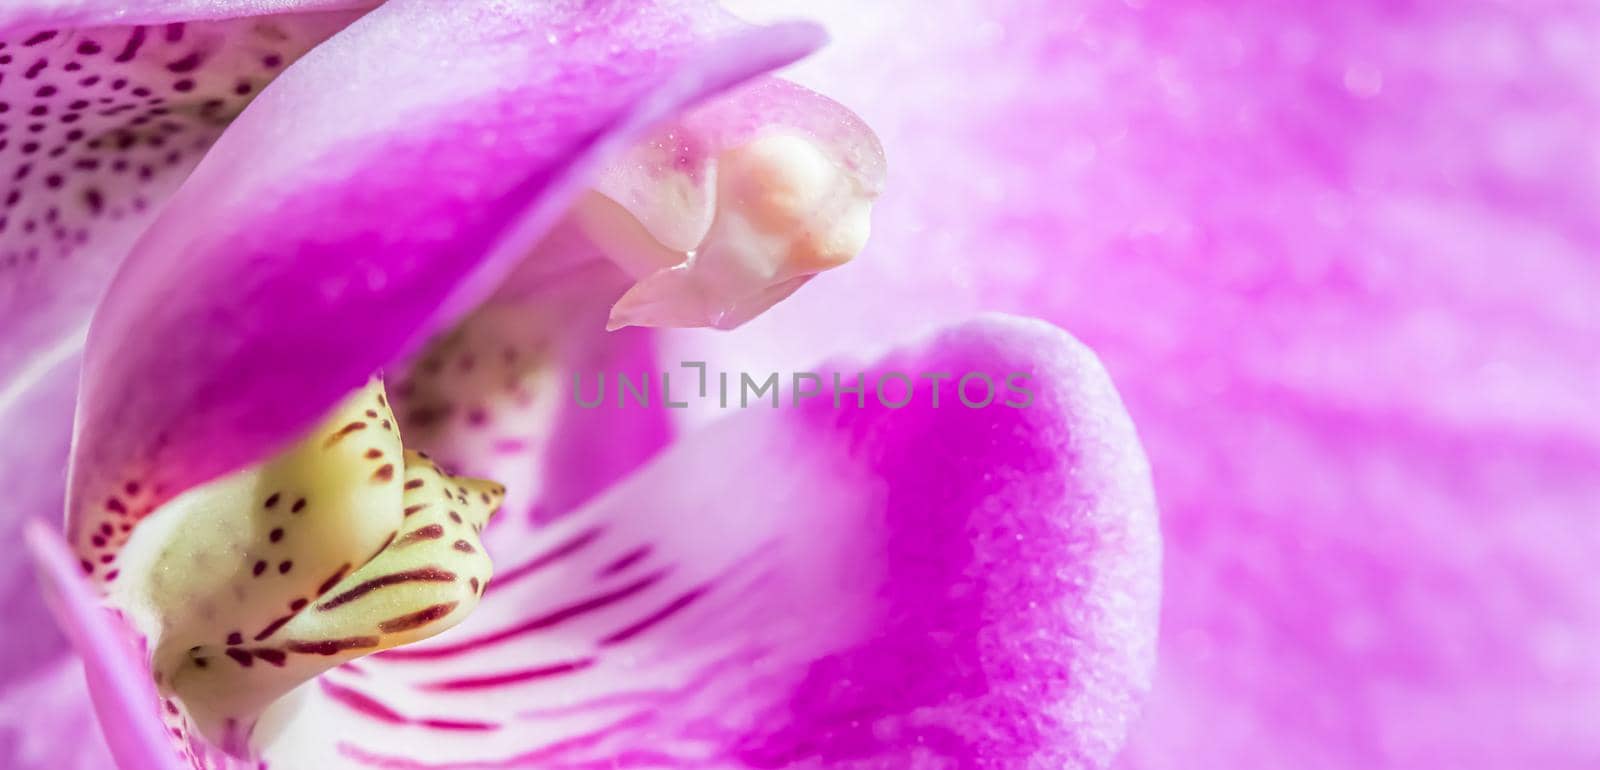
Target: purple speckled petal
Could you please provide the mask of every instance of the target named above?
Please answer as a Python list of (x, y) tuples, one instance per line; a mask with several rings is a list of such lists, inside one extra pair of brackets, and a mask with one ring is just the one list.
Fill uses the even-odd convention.
[[(839, 366), (847, 386), (857, 373), (986, 372), (1000, 389), (1008, 373), (1030, 374), (1031, 403), (1005, 390), (986, 409), (963, 407), (953, 381), (943, 383), (938, 408), (925, 380), (901, 409), (881, 405), (869, 386), (864, 405), (827, 384), (815, 399), (777, 409), (754, 407), (682, 440), (594, 503), (532, 536), (491, 539), (498, 572), (476, 614), (446, 636), (356, 662), (326, 674), (266, 756), (273, 767), (333, 767), (345, 762), (418, 768), (521, 767), (895, 768), (998, 767), (1096, 768), (1108, 764), (1152, 672), (1160, 549), (1148, 471), (1131, 424), (1093, 354), (1063, 333), (1041, 322), (988, 317), (864, 367)], [(975, 403), (984, 389), (974, 377), (966, 390)], [(906, 395), (890, 381), (891, 402)]]
[[(0, 426), (0, 488), (7, 489), (7, 505), (0, 512), (0, 536), (18, 542), (27, 517), (55, 517), (64, 507), (66, 461), (83, 337), (93, 305), (134, 239), (227, 123), (273, 78), (305, 51), (355, 18), (355, 13), (322, 11), (327, 4), (283, 3), (136, 4), (7, 2), (0, 10), (0, 319)], [(72, 710), (88, 710), (80, 688), (48, 686), (74, 677), (60, 637), (46, 617), (36, 580), (24, 560), (0, 566), (8, 624), (29, 630), (0, 637), (0, 741), (0, 765), (9, 768), (105, 767), (98, 739), (54, 740), (63, 726), (86, 724)]]
[(117, 619), (104, 608), (94, 588), (80, 574), (75, 559), (52, 526), (36, 519), (26, 527), (26, 541), (61, 626), (85, 662), (85, 669), (96, 711), (105, 716), (99, 721), (113, 756), (121, 767), (145, 770), (174, 770), (182, 766), (167, 737), (165, 728), (152, 706), (158, 702), (153, 683), (133, 641)]
[(141, 13), (86, 16), (73, 25), (21, 28), (6, 17), (22, 9), (0, 11), (0, 316), (6, 319), (6, 334), (0, 338), (0, 395), (31, 386), (27, 379), (80, 347), (91, 310), (121, 258), (164, 201), (230, 121), (270, 81), (301, 54), (355, 18), (355, 12), (294, 13), (144, 25)]
[[(69, 504), (69, 537), (97, 577), (111, 569), (121, 535), (95, 546), (90, 531), (123, 524), (166, 496), (273, 450), (375, 370), (413, 351), (434, 332), (483, 300), (563, 212), (570, 194), (605, 153), (683, 106), (810, 52), (821, 40), (810, 24), (748, 29), (700, 3), (620, 4), (603, 8), (507, 8), (401, 0), (385, 4), (306, 57), (235, 124), (131, 254), (97, 313), (90, 335)], [(255, 162), (270, 150), (272, 163)]]
[[(25, 33), (23, 40), (68, 28), (178, 24), (245, 17), (366, 9), (378, 4), (380, 0), (9, 0), (4, 8), (0, 8), (0, 34)], [(163, 30), (150, 30), (158, 36)]]

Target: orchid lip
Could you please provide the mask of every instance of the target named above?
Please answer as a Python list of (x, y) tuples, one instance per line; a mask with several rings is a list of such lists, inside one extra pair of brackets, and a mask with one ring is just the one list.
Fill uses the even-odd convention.
[(128, 540), (109, 601), (149, 640), (154, 681), (168, 698), (166, 715), (180, 733), (194, 730), (231, 755), (250, 756), (254, 729), (261, 713), (298, 685), (348, 660), (438, 634), (469, 614), (490, 579), (491, 567), (478, 535), (505, 493), (500, 485), (449, 476), (423, 454), (404, 448), (381, 383), (376, 380), (347, 398), (299, 444), (266, 461), (183, 493), (156, 510)]

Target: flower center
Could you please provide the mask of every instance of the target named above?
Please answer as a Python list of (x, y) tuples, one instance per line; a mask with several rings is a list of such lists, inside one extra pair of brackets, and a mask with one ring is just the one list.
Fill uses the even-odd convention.
[(149, 640), (154, 677), (168, 700), (168, 717), (181, 731), (191, 727), (232, 754), (246, 755), (256, 721), (264, 709), (300, 684), (347, 660), (433, 636), (459, 623), (476, 605), (493, 570), (478, 535), (505, 493), (497, 483), (450, 477), (420, 452), (405, 450), (381, 383), (376, 379), (344, 400), (302, 441), (267, 461), (188, 491), (163, 506), (134, 532), (122, 556), (125, 579), (115, 584), (111, 600)]

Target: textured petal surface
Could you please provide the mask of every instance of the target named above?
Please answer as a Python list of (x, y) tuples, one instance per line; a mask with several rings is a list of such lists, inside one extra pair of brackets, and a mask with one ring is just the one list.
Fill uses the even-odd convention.
[[(1093, 355), (1060, 331), (1038, 322), (996, 318), (976, 322), (866, 368), (868, 383), (887, 373), (1028, 374), (1028, 408), (962, 406), (954, 382), (944, 382), (938, 407), (925, 380), (900, 409), (830, 388), (793, 408), (786, 388), (782, 408), (755, 407), (681, 441), (618, 487), (533, 537), (488, 538), (498, 572), (477, 613), (449, 634), (331, 671), (305, 699), (268, 756), (271, 767), (828, 767), (832, 768), (1101, 767), (1109, 760), (1148, 681), (1153, 654), (1159, 550), (1148, 472), (1130, 423)], [(863, 368), (840, 366), (846, 385)]]
[(1600, 761), (1600, 668), (1588, 642), (1599, 635), (1600, 414), (1592, 400), (1600, 372), (1600, 238), (1592, 213), (1600, 202), (1600, 77), (1592, 59), (1600, 15), (1586, 3), (1048, 3), (979, 1), (940, 3), (789, 2), (777, 11), (819, 17), (838, 41), (793, 76), (859, 111), (891, 149), (895, 172), (876, 212), (872, 244), (859, 260), (762, 319), (720, 355), (696, 336), (697, 356), (793, 361), (978, 305), (1045, 314), (1095, 347), (1118, 382), (1149, 449), (1163, 511), (1167, 556), (1161, 671), (1145, 723), (1129, 744), (1128, 767), (1463, 768), (1590, 768)]
[[(294, 435), (321, 410), (376, 369), (414, 350), (435, 331), (481, 302), (563, 212), (572, 189), (605, 151), (691, 102), (805, 54), (819, 42), (816, 29), (803, 25), (746, 31), (700, 3), (512, 8), (402, 1), (386, 4), (310, 55), (236, 123), (174, 202), (138, 245), (98, 311), (88, 347), (69, 515), (69, 539), (86, 550), (90, 523), (131, 518), (172, 492), (260, 457)], [(135, 502), (117, 497), (130, 481), (148, 497)], [(271, 165), (250, 162), (265, 147), (274, 153)], [(188, 334), (197, 325), (215, 333)]]

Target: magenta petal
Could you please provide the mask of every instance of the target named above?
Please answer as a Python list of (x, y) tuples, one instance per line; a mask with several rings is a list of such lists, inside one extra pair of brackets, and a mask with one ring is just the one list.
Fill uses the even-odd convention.
[(155, 770), (181, 767), (156, 710), (159, 702), (148, 673), (130, 639), (82, 577), (74, 558), (52, 526), (36, 521), (27, 526), (26, 540), (60, 624), (84, 660), (90, 691), (100, 723), (112, 753), (121, 767)]
[[(33, 566), (25, 557), (0, 561), (0, 606), (5, 606), (5, 633), (0, 633), (0, 766), (13, 770), (99, 770), (110, 762), (94, 721), (79, 662), (72, 657), (47, 608)], [(0, 442), (0, 487), (7, 490), (5, 506), (0, 506), (0, 541), (23, 543), (25, 528), (33, 516), (57, 516), (64, 506), (65, 487), (62, 469), (66, 467), (79, 367), (75, 350), (64, 360), (40, 367), (27, 378), (0, 387), (0, 423), (6, 427)]]
[(780, 355), (866, 342), (901, 324), (977, 305), (1043, 315), (1092, 344), (1115, 375), (1155, 467), (1167, 553), (1160, 677), (1124, 765), (1143, 770), (1202, 768), (1592, 768), (1600, 765), (1600, 662), (1589, 640), (1600, 638), (1600, 411), (1594, 404), (1600, 373), (1600, 165), (1600, 73), (1592, 53), (1600, 12), (1595, 3), (1385, 2), (1083, 3), (1061, 13), (1036, 0), (947, 0), (932, 14), (925, 1), (759, 0), (743, 5), (821, 18), (838, 39), (793, 76), (859, 110), (893, 151), (895, 177), (875, 211), (873, 239), (862, 259), (754, 323), (743, 340)]
[(874, 373), (1030, 374), (1034, 399), (1028, 408), (962, 406), (948, 381), (936, 409), (926, 382), (904, 409), (824, 395), (795, 408), (754, 407), (685, 439), (591, 505), (530, 538), (492, 542), (498, 573), (477, 613), (451, 634), (331, 672), (269, 761), (324, 767), (341, 758), (418, 767), (534, 766), (556, 768), (671, 766), (777, 768), (1101, 767), (1109, 762), (1152, 672), (1160, 547), (1147, 467), (1127, 415), (1093, 354), (1062, 332), (1039, 322), (994, 317), (970, 324), (868, 367)]
[(756, 29), (736, 27), (709, 8), (692, 14), (679, 5), (626, 4), (577, 12), (535, 4), (519, 10), (399, 0), (374, 11), (287, 72), (224, 137), (125, 263), (96, 316), (88, 348), (69, 516), (69, 540), (88, 549), (82, 524), (91, 517), (113, 517), (129, 504), (110, 497), (132, 480), (157, 498), (245, 463), (275, 448), (371, 372), (416, 348), (429, 334), (481, 301), (563, 211), (568, 195), (606, 152), (684, 105), (793, 60), (818, 45), (819, 32), (808, 24)]

